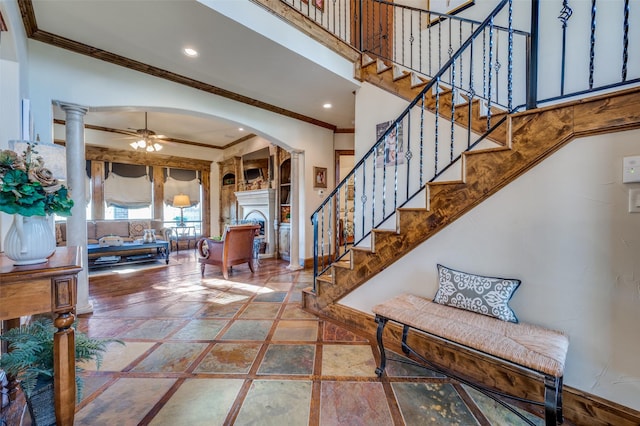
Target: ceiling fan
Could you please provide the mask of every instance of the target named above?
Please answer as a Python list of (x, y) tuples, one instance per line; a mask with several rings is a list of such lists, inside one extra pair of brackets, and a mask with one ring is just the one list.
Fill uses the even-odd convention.
[(163, 139), (164, 135), (158, 135), (152, 130), (148, 129), (147, 120), (147, 112), (145, 112), (145, 125), (144, 129), (136, 129), (130, 128), (131, 130), (135, 130), (135, 132), (126, 132), (132, 136), (140, 139), (129, 144), (131, 147), (137, 150), (143, 150), (149, 152), (156, 152), (162, 150), (162, 145), (156, 141)]

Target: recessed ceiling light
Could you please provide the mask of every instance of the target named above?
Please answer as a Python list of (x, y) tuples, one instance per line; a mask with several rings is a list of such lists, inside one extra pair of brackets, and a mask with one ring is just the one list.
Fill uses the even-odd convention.
[(323, 108), (328, 109), (332, 108), (332, 104), (330, 103), (325, 103), (324, 105), (323, 103)]
[(244, 128), (241, 127), (237, 130), (241, 131), (244, 131)]
[(184, 48), (183, 52), (186, 56), (193, 57), (197, 57), (198, 55), (198, 53), (195, 49), (191, 48)]

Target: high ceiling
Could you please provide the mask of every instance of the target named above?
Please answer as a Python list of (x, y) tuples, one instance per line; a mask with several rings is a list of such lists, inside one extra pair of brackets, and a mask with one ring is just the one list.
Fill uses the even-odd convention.
[[(83, 1), (71, 0), (17, 0), (22, 7), (32, 5), (31, 26), (56, 44), (67, 39), (84, 48), (99, 49), (116, 55), (123, 60), (150, 65), (155, 70), (168, 71), (194, 82), (218, 89), (241, 102), (248, 102), (330, 128), (344, 129), (353, 128), (356, 81), (346, 79), (194, 0), (130, 0), (124, 1), (102, 0)], [(178, 140), (189, 141), (214, 147), (224, 147), (250, 134), (249, 130), (239, 130), (238, 124), (151, 110), (148, 117), (148, 127), (157, 133)], [(124, 111), (90, 111), (85, 118), (86, 125), (97, 127), (99, 131), (140, 129), (144, 128), (144, 109), (131, 107)], [(183, 54), (184, 47), (192, 47), (198, 50), (197, 58), (189, 58)], [(257, 8), (247, 0), (233, 0), (239, 8)], [(55, 119), (64, 119), (63, 111), (56, 111)], [(231, 0), (207, 0), (208, 3), (227, 2)], [(324, 103), (332, 103), (332, 109), (323, 108)]]

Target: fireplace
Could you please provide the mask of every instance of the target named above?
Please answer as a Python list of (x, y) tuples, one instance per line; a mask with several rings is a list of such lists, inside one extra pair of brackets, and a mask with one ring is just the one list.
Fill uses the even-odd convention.
[(275, 212), (275, 190), (271, 189), (256, 190), (235, 192), (239, 207), (239, 217), (244, 221), (253, 221), (261, 225), (261, 235), (264, 235), (264, 242), (266, 242), (266, 248), (265, 253), (260, 255), (260, 257), (273, 257), (275, 252), (275, 239), (274, 220), (276, 219)]

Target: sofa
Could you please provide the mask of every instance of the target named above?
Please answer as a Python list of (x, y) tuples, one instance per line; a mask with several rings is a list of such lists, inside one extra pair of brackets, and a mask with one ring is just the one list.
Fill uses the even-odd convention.
[[(161, 220), (139, 219), (131, 219), (127, 220), (91, 220), (87, 221), (87, 244), (97, 244), (100, 238), (107, 236), (120, 236), (124, 242), (132, 242), (142, 238), (145, 229), (154, 229), (157, 240), (158, 239), (170, 241), (171, 232), (171, 228), (165, 228)], [(59, 221), (55, 223), (55, 233), (57, 246), (66, 246), (66, 221)]]

